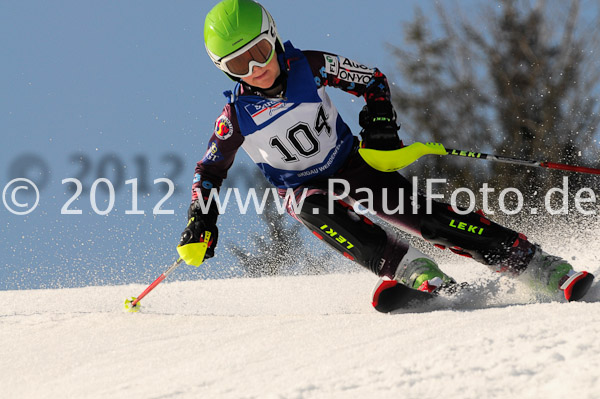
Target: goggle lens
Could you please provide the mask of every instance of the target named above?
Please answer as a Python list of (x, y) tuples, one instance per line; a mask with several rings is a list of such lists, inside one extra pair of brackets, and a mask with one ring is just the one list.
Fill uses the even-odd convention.
[(262, 39), (252, 47), (241, 54), (227, 61), (225, 65), (229, 72), (235, 75), (246, 76), (250, 73), (249, 65), (252, 60), (260, 64), (265, 64), (270, 59), (274, 49), (272, 44), (266, 39)]

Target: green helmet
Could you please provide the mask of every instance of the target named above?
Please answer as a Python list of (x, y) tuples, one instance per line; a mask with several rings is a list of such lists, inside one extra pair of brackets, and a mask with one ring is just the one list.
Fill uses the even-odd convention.
[[(208, 54), (217, 67), (236, 80), (245, 74), (233, 73), (227, 66), (226, 58), (247, 46), (251, 47), (251, 42), (257, 41), (259, 37), (266, 39), (272, 46), (272, 51), (277, 48), (282, 49), (281, 41), (278, 36), (274, 20), (265, 8), (257, 2), (250, 0), (223, 0), (215, 6), (206, 16), (204, 28), (204, 36), (205, 46)], [(256, 64), (262, 64), (264, 59)]]

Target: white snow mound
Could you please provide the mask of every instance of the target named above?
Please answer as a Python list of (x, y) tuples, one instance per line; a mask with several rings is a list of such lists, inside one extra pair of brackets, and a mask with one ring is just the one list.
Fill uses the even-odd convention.
[(162, 283), (142, 301), (141, 313), (123, 313), (123, 301), (142, 292), (144, 285), (0, 292), (0, 385), (4, 398), (392, 398), (598, 398), (600, 387), (600, 321), (598, 284), (593, 287), (586, 302), (568, 303), (546, 298), (540, 303), (525, 286), (493, 275), (478, 285), (476, 293), (466, 295), (445, 309), (423, 308), (396, 314), (380, 314), (373, 310), (369, 300), (376, 277), (366, 273), (311, 276), (175, 282)]

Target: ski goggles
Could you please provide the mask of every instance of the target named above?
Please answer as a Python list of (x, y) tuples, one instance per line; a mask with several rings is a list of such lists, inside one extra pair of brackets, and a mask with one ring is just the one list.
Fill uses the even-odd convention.
[(264, 67), (271, 61), (275, 52), (275, 42), (276, 38), (268, 32), (264, 32), (240, 49), (224, 57), (220, 60), (218, 65), (220, 69), (229, 74), (236, 77), (241, 78), (247, 77), (251, 75), (254, 66)]

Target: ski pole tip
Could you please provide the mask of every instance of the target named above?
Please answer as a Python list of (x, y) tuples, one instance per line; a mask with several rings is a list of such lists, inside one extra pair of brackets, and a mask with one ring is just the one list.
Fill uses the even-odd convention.
[(136, 302), (137, 298), (136, 297), (132, 297), (127, 299), (126, 298), (124, 305), (125, 311), (132, 313), (139, 312), (141, 306), (139, 302)]

